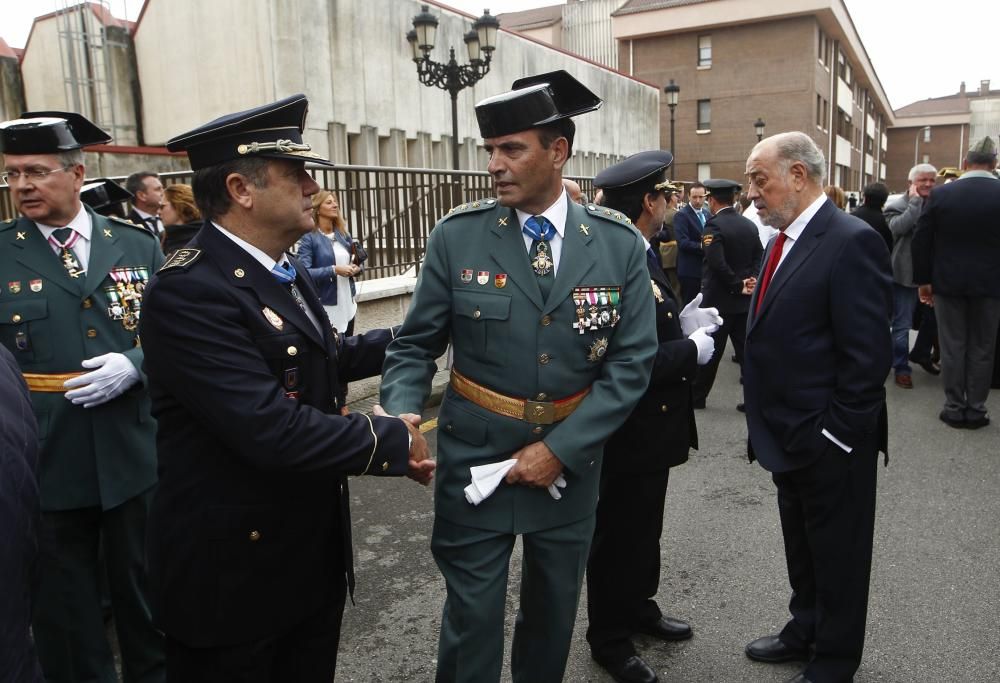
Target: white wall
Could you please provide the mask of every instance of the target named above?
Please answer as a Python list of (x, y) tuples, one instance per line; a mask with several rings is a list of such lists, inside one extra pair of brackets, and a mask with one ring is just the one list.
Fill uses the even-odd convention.
[[(410, 141), (429, 135), (432, 145), (451, 135), (451, 102), (447, 91), (420, 85), (405, 36), (421, 3), (411, 0), (149, 0), (135, 37), (147, 144), (157, 144), (220, 115), (304, 91), (311, 101), (306, 140), (320, 153), (346, 154), (352, 147), (377, 155), (379, 143), (341, 144), (343, 135), (386, 138), (396, 128)], [(659, 138), (659, 93), (657, 89), (509, 33), (501, 32), (490, 73), (472, 88), (463, 89), (458, 98), (459, 138), (481, 144), (473, 108), (476, 101), (509, 89), (513, 80), (531, 74), (564, 68), (606, 100), (602, 110), (577, 118), (579, 159), (574, 158), (566, 172), (585, 166), (584, 153), (620, 156), (657, 147)], [(454, 45), (459, 64), (467, 60), (463, 38), (474, 20), (432, 4), (431, 11), (440, 21), (433, 59), (447, 61), (447, 48)], [(461, 155), (466, 164), (477, 155), (466, 152)], [(450, 153), (439, 155), (449, 165)], [(331, 150), (330, 137), (337, 139)]]

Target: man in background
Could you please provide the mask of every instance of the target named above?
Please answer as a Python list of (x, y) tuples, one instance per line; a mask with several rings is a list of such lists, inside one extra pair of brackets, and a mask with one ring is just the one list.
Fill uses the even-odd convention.
[(913, 242), (914, 281), (920, 283), (920, 299), (934, 306), (937, 318), (945, 401), (939, 418), (951, 427), (973, 429), (984, 427), (990, 423), (986, 405), (991, 382), (996, 339), (1000, 322), (1000, 257), (1000, 181), (992, 174), (997, 164), (996, 143), (988, 136), (974, 142), (967, 153), (961, 178), (933, 190), (918, 221)]
[(135, 223), (148, 229), (152, 234), (158, 238), (162, 236), (164, 227), (159, 215), (164, 199), (164, 189), (157, 174), (150, 171), (141, 171), (130, 175), (126, 180), (125, 189), (133, 195), (132, 202), (132, 209), (129, 213), (128, 219)]
[(700, 292), (703, 263), (702, 237), (704, 233), (704, 227), (710, 215), (704, 206), (706, 195), (705, 185), (696, 181), (688, 188), (688, 203), (678, 211), (674, 218), (674, 231), (678, 245), (677, 272), (681, 287), (681, 299), (685, 306)]

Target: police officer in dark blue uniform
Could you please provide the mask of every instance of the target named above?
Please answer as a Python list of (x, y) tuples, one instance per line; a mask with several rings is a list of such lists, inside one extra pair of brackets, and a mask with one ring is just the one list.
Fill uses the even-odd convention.
[[(704, 258), (701, 294), (703, 305), (717, 308), (725, 321), (713, 334), (717, 351), (710, 362), (699, 370), (693, 386), (695, 408), (703, 408), (713, 385), (728, 337), (732, 341), (736, 360), (742, 366), (744, 344), (746, 335), (746, 322), (750, 299), (761, 264), (763, 250), (755, 225), (733, 208), (734, 201), (741, 187), (739, 183), (724, 179), (709, 179), (704, 182), (708, 195), (708, 207), (713, 216), (707, 221), (702, 239)], [(743, 410), (743, 403), (738, 403), (737, 410)]]
[(320, 188), (303, 167), (306, 160), (327, 164), (301, 140), (307, 107), (305, 96), (300, 95), (219, 119), (168, 142), (170, 151), (186, 150), (194, 171), (193, 190), (206, 221), (196, 238), (167, 261), (147, 290), (142, 336), (157, 432), (160, 481), (149, 518), (148, 563), (154, 618), (167, 637), (167, 680), (188, 683), (246, 680), (288, 683), (328, 683), (334, 676), (342, 612), (353, 578), (346, 475), (412, 476), (426, 484), (433, 469), (424, 439), (411, 422), (389, 416), (341, 415), (336, 401), (341, 383), (379, 374), (391, 332), (385, 329), (346, 339), (336, 337), (305, 269), (284, 251), (312, 227), (310, 196)]
[(669, 642), (692, 637), (689, 624), (663, 615), (654, 598), (659, 586), (660, 548), (666, 490), (671, 467), (687, 462), (689, 448), (698, 448), (690, 385), (699, 364), (707, 363), (715, 348), (710, 334), (720, 322), (717, 311), (691, 305), (681, 310), (677, 294), (672, 290), (648, 239), (661, 229), (671, 189), (664, 176), (673, 156), (667, 151), (643, 151), (599, 173), (593, 183), (604, 191), (604, 205), (629, 217), (646, 240), (650, 291), (655, 303), (658, 346), (647, 390), (623, 425), (610, 437), (605, 447), (594, 538), (587, 570), (589, 624), (587, 634), (593, 658), (619, 682), (653, 683), (658, 676), (637, 654), (630, 637), (638, 631)]

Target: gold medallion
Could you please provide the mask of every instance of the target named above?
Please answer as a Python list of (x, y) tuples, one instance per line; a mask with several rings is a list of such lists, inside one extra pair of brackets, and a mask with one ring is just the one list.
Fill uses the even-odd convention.
[(265, 307), (261, 310), (264, 316), (273, 327), (280, 331), (283, 329), (284, 323), (283, 319), (269, 307)]
[(652, 280), (650, 280), (652, 286), (653, 294), (657, 303), (663, 303), (664, 299), (661, 291), (656, 282)]
[(608, 342), (607, 338), (599, 338), (590, 346), (588, 356), (588, 361), (592, 362), (596, 362), (602, 359), (606, 352), (608, 347)]
[(547, 242), (541, 240), (537, 246), (537, 250), (535, 258), (531, 262), (532, 267), (536, 275), (541, 276), (547, 275), (552, 271), (553, 265), (553, 261), (549, 256)]

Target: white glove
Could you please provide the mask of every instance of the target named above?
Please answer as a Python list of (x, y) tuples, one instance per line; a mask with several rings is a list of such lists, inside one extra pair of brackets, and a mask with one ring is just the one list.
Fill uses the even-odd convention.
[(64, 387), (72, 390), (66, 392), (65, 397), (73, 403), (88, 408), (102, 404), (122, 394), (139, 380), (139, 372), (128, 358), (120, 353), (109, 353), (82, 361), (81, 366), (88, 369), (95, 368), (93, 371), (68, 380), (64, 383)]
[(679, 315), (682, 333), (690, 338), (691, 334), (699, 328), (708, 328), (708, 334), (716, 331), (723, 322), (723, 318), (719, 314), (718, 309), (714, 307), (704, 308), (699, 308), (704, 296), (699, 292), (682, 310)]
[[(517, 463), (517, 459), (509, 459), (504, 461), (470, 468), (471, 482), (464, 490), (466, 500), (473, 505), (478, 505), (495, 491), (510, 469)], [(567, 484), (561, 473), (547, 489), (554, 500), (560, 500), (562, 496), (559, 488), (565, 488)]]
[[(704, 365), (708, 363), (714, 354), (715, 348), (715, 344), (714, 339), (710, 336), (710, 332), (716, 331), (707, 327), (699, 327), (687, 337), (697, 345), (697, 365)], [(717, 327), (713, 325), (712, 328)]]

